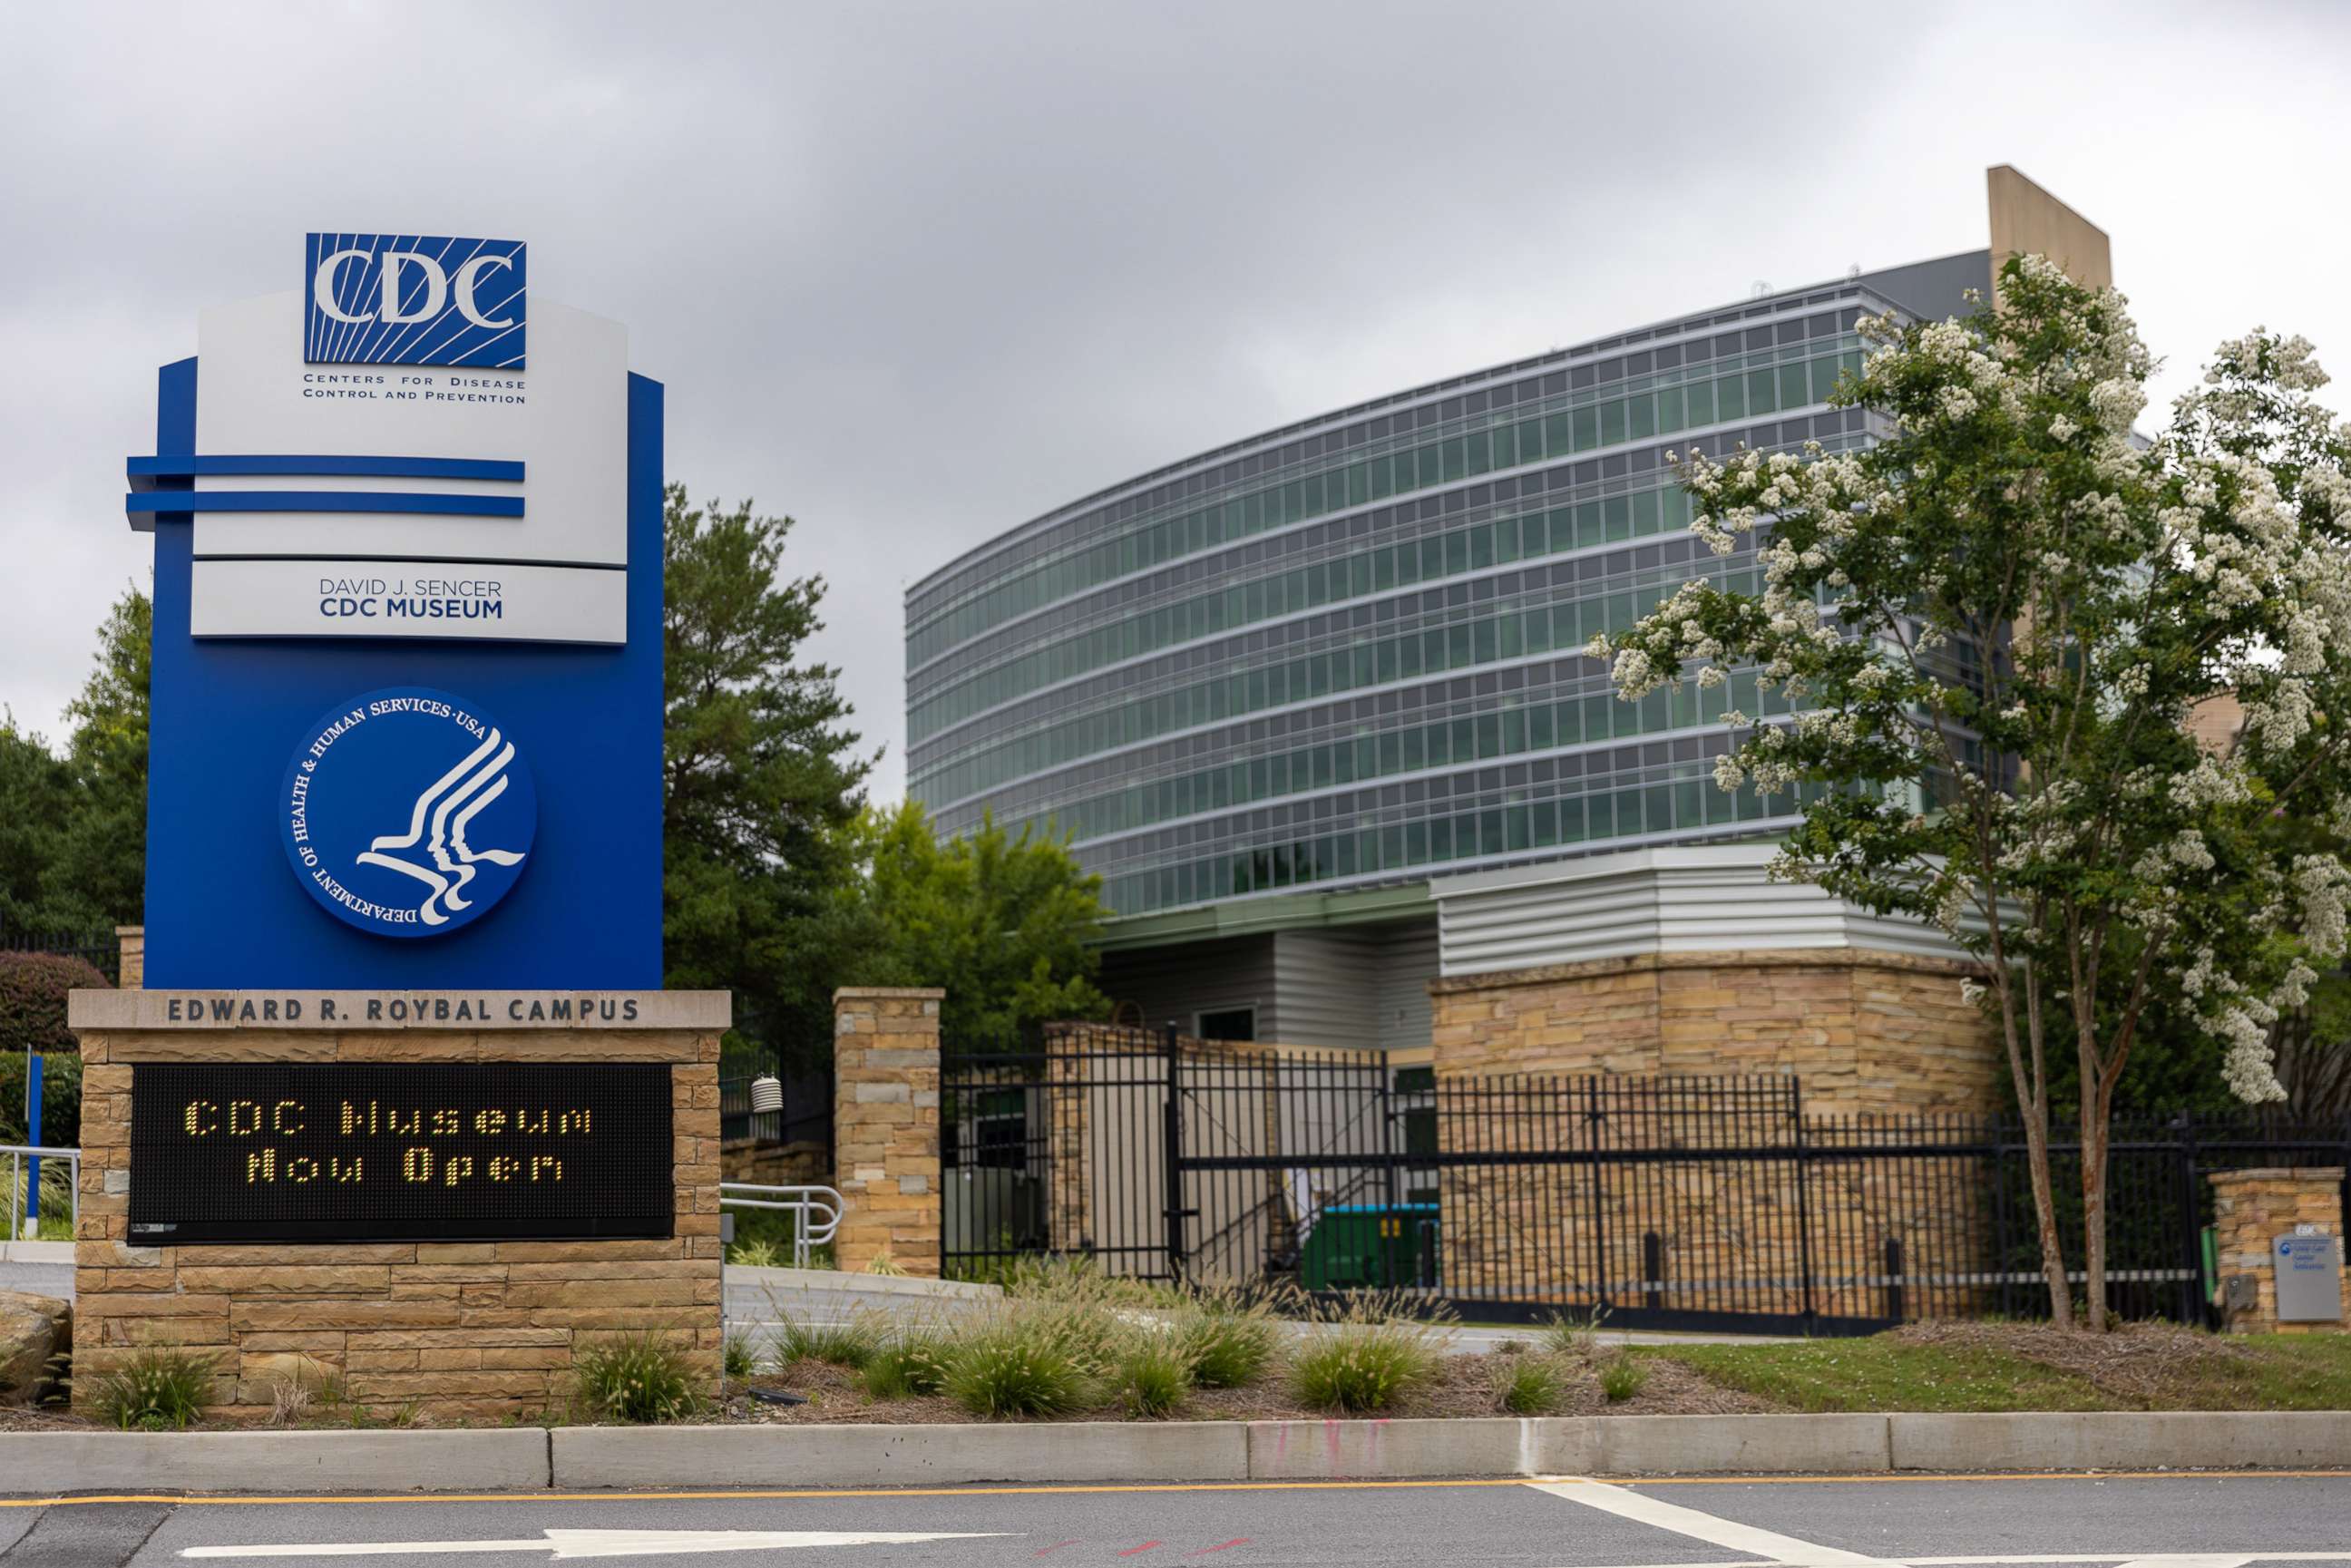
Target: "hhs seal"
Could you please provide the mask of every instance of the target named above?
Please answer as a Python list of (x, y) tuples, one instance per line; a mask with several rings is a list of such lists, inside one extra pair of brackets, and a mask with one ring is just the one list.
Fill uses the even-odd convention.
[(393, 937), (423, 937), (449, 933), (480, 917), (513, 887), (527, 863), (536, 826), (536, 797), (529, 769), (497, 721), (456, 695), (423, 688), (399, 687), (369, 692), (320, 718), (300, 737), (278, 803), (282, 836), (292, 869), (310, 895), (333, 915), (364, 931)]

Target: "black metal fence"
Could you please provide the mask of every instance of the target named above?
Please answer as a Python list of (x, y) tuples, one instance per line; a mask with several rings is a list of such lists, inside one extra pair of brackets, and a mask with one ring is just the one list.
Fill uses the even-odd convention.
[(120, 985), (120, 944), (112, 931), (74, 934), (43, 934), (0, 928), (0, 951), (57, 954), (83, 958), (100, 971), (110, 984)]
[[(949, 1273), (984, 1277), (1025, 1254), (1078, 1254), (1123, 1275), (1293, 1283), (1314, 1293), (1369, 1288), (1397, 1291), (1479, 1322), (1604, 1311), (1623, 1324), (1861, 1333), (1918, 1318), (2027, 1316), (2046, 1310), (2022, 1138), (2012, 1124), (1964, 1116), (1845, 1117), (1809, 1114), (1794, 1078), (1448, 1076), (1391, 1070), (1377, 1053), (1259, 1048), (1086, 1024), (1056, 1027), (1021, 1054), (948, 1054), (942, 1079), (945, 1259)], [(2109, 1164), (2111, 1301), (2125, 1315), (2201, 1321), (2209, 1291), (2203, 1245), (2210, 1171), (2258, 1165), (2351, 1165), (2351, 1124), (2202, 1124), (2185, 1119), (2116, 1126)], [(2052, 1160), (2069, 1245), (2079, 1245), (2079, 1152), (2061, 1142)]]

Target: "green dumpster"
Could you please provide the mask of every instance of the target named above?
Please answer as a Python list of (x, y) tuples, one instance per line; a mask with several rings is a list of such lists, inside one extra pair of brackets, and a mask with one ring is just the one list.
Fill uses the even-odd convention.
[(1332, 1206), (1320, 1210), (1301, 1252), (1301, 1285), (1310, 1291), (1433, 1285), (1437, 1282), (1438, 1205), (1423, 1203)]

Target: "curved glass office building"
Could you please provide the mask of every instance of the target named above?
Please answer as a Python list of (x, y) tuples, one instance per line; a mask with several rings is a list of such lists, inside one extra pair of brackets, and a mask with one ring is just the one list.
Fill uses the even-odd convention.
[[(1991, 280), (1991, 252), (1978, 251), (1708, 309), (1389, 395), (1198, 455), (1083, 498), (977, 548), (906, 594), (909, 789), (949, 834), (994, 817), (1069, 833), (1116, 914), (1106, 967), (1109, 991), (1197, 1030), (1311, 1043), (1410, 1044), (1437, 961), (1432, 877), (1599, 851), (1767, 833), (1791, 819), (1711, 782), (1723, 709), (1785, 711), (1749, 678), (1625, 705), (1582, 647), (1598, 632), (1622, 630), (1693, 574), (1755, 587), (1753, 548), (1718, 560), (1687, 532), (1687, 506), (1667, 457), (1675, 449), (1854, 447), (1873, 435), (1863, 412), (1826, 406), (1838, 376), (1859, 368), (1858, 313), (1945, 316)], [(1370, 1040), (1350, 998), (1402, 987)]]

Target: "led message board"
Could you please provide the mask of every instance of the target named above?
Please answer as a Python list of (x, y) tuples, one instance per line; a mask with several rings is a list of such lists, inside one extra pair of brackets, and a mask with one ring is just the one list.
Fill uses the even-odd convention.
[(223, 1062), (134, 1066), (129, 1241), (145, 1245), (494, 1239), (544, 1239), (669, 1238), (674, 1227), (674, 1151), (670, 1067), (660, 1063), (304, 1064)]

